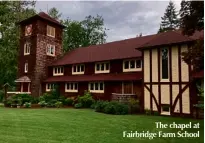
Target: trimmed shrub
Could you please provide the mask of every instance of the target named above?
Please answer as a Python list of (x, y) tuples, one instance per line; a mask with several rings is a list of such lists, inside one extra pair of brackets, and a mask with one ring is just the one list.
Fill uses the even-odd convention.
[(55, 104), (55, 107), (59, 108), (63, 106), (63, 103), (59, 101), (58, 100)]
[(129, 112), (129, 107), (128, 105), (117, 102), (113, 102), (112, 100), (112, 102), (104, 101), (97, 101), (95, 107), (95, 111), (97, 112), (101, 112), (109, 114), (113, 114), (120, 115), (128, 114)]
[(48, 104), (44, 101), (40, 101), (38, 104), (42, 107), (46, 107), (47, 105)]
[(85, 91), (83, 96), (78, 96), (78, 100), (77, 98), (79, 104), (80, 102), (82, 105), (82, 107), (89, 108), (90, 108), (90, 106), (94, 103), (94, 99), (92, 97), (90, 92), (86, 91)]
[(25, 108), (31, 108), (31, 103), (26, 102), (24, 105)]
[(69, 106), (73, 105), (73, 99), (71, 98), (66, 98), (65, 100), (65, 104), (63, 105), (68, 105)]
[(62, 102), (63, 105), (67, 105), (65, 103), (66, 98), (64, 96), (60, 96), (58, 99), (58, 101)]
[(11, 99), (12, 99), (12, 104), (15, 104), (22, 105), (26, 102), (32, 102), (33, 98), (31, 95), (27, 94), (18, 94), (14, 95)]
[(82, 103), (77, 103), (73, 106), (76, 108), (82, 108), (82, 106), (83, 108)]
[(33, 97), (32, 101), (30, 102), (33, 104), (38, 104), (40, 101), (38, 97)]
[(129, 100), (128, 106), (129, 104), (129, 110), (131, 114), (135, 113), (139, 113), (140, 111), (140, 109), (139, 100), (132, 98)]

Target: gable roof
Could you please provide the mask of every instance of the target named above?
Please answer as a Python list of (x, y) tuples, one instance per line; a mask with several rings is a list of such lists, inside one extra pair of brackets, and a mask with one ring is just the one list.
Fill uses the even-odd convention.
[(63, 25), (58, 21), (51, 17), (47, 14), (43, 12), (41, 12), (29, 18), (19, 22), (18, 24), (24, 23), (32, 19), (37, 18), (37, 17), (45, 20), (58, 25), (64, 28), (66, 26)]
[(112, 42), (104, 44), (88, 46), (89, 47), (81, 47), (68, 52), (68, 53), (58, 60), (51, 65), (53, 66), (71, 64), (83, 63), (90, 62), (104, 61), (108, 60), (121, 59), (132, 58), (137, 57), (141, 57), (141, 52), (134, 49), (141, 45), (145, 43), (154, 37), (154, 35), (148, 35), (150, 36), (146, 36), (137, 38), (126, 39), (126, 40)]
[(201, 35), (202, 37), (204, 32), (203, 30), (199, 32), (200, 31), (196, 31), (192, 36), (189, 36), (183, 35), (181, 30), (177, 30), (173, 31), (169, 31), (157, 34), (156, 34), (154, 38), (143, 45), (137, 48), (140, 49), (147, 48), (151, 47), (167, 45), (179, 43), (190, 42), (200, 38)]
[(107, 61), (105, 60), (123, 59), (141, 57), (141, 51), (138, 50), (140, 50), (147, 47), (151, 47), (155, 46), (172, 44), (176, 43), (180, 43), (192, 41), (197, 39), (201, 36), (203, 36), (203, 31), (197, 32), (192, 36), (189, 37), (187, 36), (182, 35), (180, 30), (175, 30), (177, 31), (170, 31), (158, 34), (151, 35), (140, 37), (133, 38), (120, 41), (117, 41), (104, 44), (96, 45), (85, 47), (78, 48), (69, 52), (52, 64), (49, 66), (57, 66), (70, 64), (74, 64), (90, 62)]

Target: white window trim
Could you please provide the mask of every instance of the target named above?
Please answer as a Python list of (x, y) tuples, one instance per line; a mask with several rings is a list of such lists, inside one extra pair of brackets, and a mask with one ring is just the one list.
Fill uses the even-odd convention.
[[(91, 93), (104, 93), (105, 86), (104, 82), (89, 82), (88, 87), (88, 88)], [(100, 83), (103, 83), (103, 90), (95, 90), (95, 83), (98, 83), (98, 89), (100, 89)], [(94, 90), (90, 90), (90, 84), (93, 83), (93, 86)]]
[[(78, 75), (86, 73), (85, 72), (85, 65), (83, 64), (77, 64), (77, 65), (73, 65), (72, 68), (72, 75)], [(77, 72), (77, 68), (76, 68), (76, 72), (74, 72), (74, 67), (77, 67), (78, 66), (80, 66), (80, 70), (81, 69), (83, 65), (84, 67), (84, 71), (82, 72)]]
[[(53, 67), (53, 76), (61, 76), (64, 75), (64, 67)], [(61, 71), (60, 73), (55, 73), (55, 68), (60, 68), (61, 69), (60, 71)], [(57, 71), (59, 70), (57, 69)], [(63, 72), (62, 72), (63, 71)]]
[[(51, 89), (54, 89), (54, 84), (51, 83), (47, 83), (46, 86), (46, 91), (51, 91)], [(48, 86), (51, 84), (51, 88), (49, 90)]]
[[(47, 36), (55, 38), (55, 28), (49, 25), (47, 25)], [(54, 29), (54, 35), (50, 35), (48, 32), (48, 28), (50, 27), (50, 29)]]
[(27, 73), (28, 73), (28, 63), (25, 63), (24, 66), (24, 72)]
[[(55, 45), (47, 44), (46, 50), (46, 54), (49, 56), (55, 57), (53, 56), (55, 56)], [(52, 54), (48, 52), (48, 48), (51, 48), (52, 45), (54, 49), (53, 48), (53, 52), (54, 54)]]
[(170, 74), (169, 67), (170, 69), (169, 60), (170, 60), (169, 55), (169, 51), (170, 53), (169, 48), (167, 48), (168, 50), (168, 79), (163, 79), (162, 76), (162, 49), (160, 49), (160, 82), (170, 82)]
[(69, 83), (69, 87), (71, 83), (72, 84), (73, 84), (74, 87), (76, 83), (77, 82), (69, 82), (67, 83), (65, 83), (65, 92), (70, 92), (77, 93), (78, 91), (78, 82), (77, 85), (77, 90), (73, 89), (69, 89), (68, 91), (67, 87)]
[[(97, 63), (95, 63), (95, 74), (100, 73), (110, 73), (110, 62), (99, 62)], [(101, 67), (102, 63), (104, 66), (104, 70), (103, 71), (101, 70), (97, 71), (97, 64), (99, 64)], [(106, 70), (106, 64), (108, 63), (109, 67), (109, 70)]]
[[(142, 60), (138, 59), (131, 59), (127, 60), (123, 60), (123, 72), (131, 72), (138, 71), (142, 71)], [(135, 61), (135, 65), (136, 65), (136, 61), (140, 60), (141, 64), (141, 67), (139, 68), (132, 68), (131, 70), (130, 65), (130, 61), (131, 61), (134, 60)], [(129, 61), (129, 68), (127, 69), (125, 69), (125, 62), (128, 61)]]
[[(25, 44), (24, 42), (24, 55), (30, 55), (30, 44), (26, 42)], [(28, 54), (26, 48), (28, 44), (29, 45), (29, 49), (28, 52), (29, 50)]]

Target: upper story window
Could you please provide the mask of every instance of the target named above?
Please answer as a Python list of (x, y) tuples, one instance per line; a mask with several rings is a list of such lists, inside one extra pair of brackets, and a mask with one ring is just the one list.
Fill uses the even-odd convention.
[(47, 26), (47, 36), (54, 37), (55, 37), (55, 28), (48, 25)]
[(95, 66), (95, 73), (109, 73), (110, 71), (110, 66), (109, 62), (104, 62), (100, 63), (96, 63)]
[(53, 70), (53, 76), (65, 75), (64, 74), (64, 68), (62, 67), (54, 67)]
[(130, 60), (124, 60), (123, 63), (123, 72), (128, 72), (137, 71), (141, 71), (142, 65), (141, 60), (137, 60), (134, 59)]
[(31, 44), (27, 42), (24, 44), (24, 55), (29, 55), (30, 54), (30, 50)]
[(92, 93), (104, 93), (104, 83), (102, 82), (90, 82), (88, 86), (89, 91)]
[(27, 73), (28, 71), (28, 63), (25, 63), (24, 68), (24, 72)]
[(47, 55), (51, 56), (55, 56), (55, 45), (47, 44)]
[(55, 88), (55, 84), (51, 83), (47, 83), (49, 84), (46, 84), (46, 91), (50, 91), (54, 89)]
[(72, 74), (84, 74), (85, 68), (86, 67), (82, 64), (78, 64), (80, 65), (73, 65), (72, 70)]
[(70, 83), (65, 83), (65, 92), (78, 92), (78, 83), (72, 82), (68, 82)]
[(168, 48), (164, 48), (162, 49), (161, 50), (161, 61), (162, 65), (161, 68), (162, 73), (161, 78), (164, 79), (168, 79), (169, 78), (169, 74), (168, 69), (169, 69), (168, 58), (168, 52), (169, 54)]
[(30, 36), (32, 33), (32, 24), (25, 26), (25, 36)]

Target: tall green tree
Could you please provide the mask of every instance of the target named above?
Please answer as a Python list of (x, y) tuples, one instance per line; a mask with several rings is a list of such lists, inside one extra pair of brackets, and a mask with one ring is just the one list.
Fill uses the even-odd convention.
[(172, 1), (170, 1), (166, 9), (163, 17), (161, 17), (161, 21), (162, 19), (158, 33), (165, 32), (169, 30), (173, 30), (177, 28), (178, 28), (179, 24), (179, 20), (178, 15), (176, 10), (175, 5)]
[(17, 74), (17, 60), (19, 48), (19, 46), (20, 30), (18, 25), (16, 25), (16, 23), (31, 16), (35, 14), (34, 5), (35, 7), (35, 1), (0, 1), (0, 14), (1, 12), (0, 19), (1, 23), (0, 30), (1, 35), (2, 33), (2, 37), (0, 40), (0, 86), (5, 83), (8, 82), (12, 85), (13, 84)]
[(48, 15), (57, 20), (61, 20), (60, 19), (62, 15), (63, 14), (59, 12), (57, 8), (54, 7), (50, 9), (49, 8)]
[(64, 30), (63, 42), (63, 46), (64, 52), (66, 52), (72, 50), (76, 48), (89, 46), (92, 45), (102, 44), (106, 42), (106, 36), (107, 38), (106, 30), (109, 30), (104, 27), (104, 20), (101, 16), (97, 15), (96, 18), (90, 15), (86, 17), (85, 18), (85, 19), (81, 21), (73, 21), (69, 19), (65, 20), (63, 23), (66, 27)]
[[(181, 2), (180, 17), (181, 15), (180, 22), (180, 26), (184, 35), (186, 35), (190, 36), (194, 34), (197, 29), (199, 31), (204, 30), (204, 1), (184, 1), (184, 0)], [(200, 71), (198, 70), (204, 69), (204, 39), (202, 36), (193, 46), (188, 49), (188, 51), (183, 53), (183, 60), (187, 63), (193, 65), (195, 71)]]

